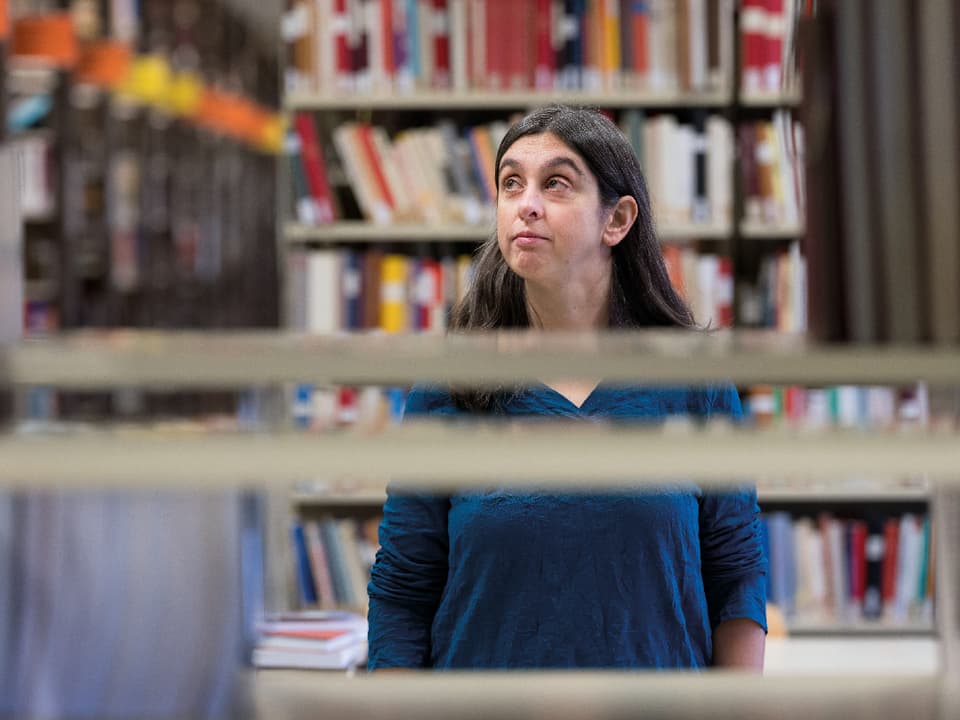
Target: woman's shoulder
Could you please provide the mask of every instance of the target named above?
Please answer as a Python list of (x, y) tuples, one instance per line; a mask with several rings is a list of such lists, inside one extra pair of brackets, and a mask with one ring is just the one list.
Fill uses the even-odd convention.
[(729, 382), (720, 382), (697, 387), (690, 389), (690, 396), (693, 406), (691, 410), (696, 410), (697, 414), (708, 420), (713, 415), (724, 416), (739, 420), (743, 414), (739, 394), (735, 386)]
[(412, 387), (406, 399), (404, 410), (404, 416), (421, 415), (433, 415), (437, 414), (446, 415), (458, 414), (459, 411), (447, 387), (433, 384), (417, 384)]
[(738, 419), (742, 416), (742, 409), (738, 392), (732, 383), (722, 382), (700, 385), (650, 386), (628, 389), (624, 396), (624, 402), (631, 402), (644, 407), (649, 406), (654, 414), (670, 416), (675, 415), (684, 415), (707, 419), (713, 416), (722, 416)]

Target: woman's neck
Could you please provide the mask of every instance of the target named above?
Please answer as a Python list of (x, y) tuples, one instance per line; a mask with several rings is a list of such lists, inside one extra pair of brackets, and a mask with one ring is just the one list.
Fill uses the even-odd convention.
[(604, 283), (603, 279), (586, 287), (568, 286), (559, 291), (530, 283), (526, 283), (526, 297), (531, 327), (544, 330), (569, 332), (601, 330), (609, 326), (609, 276)]

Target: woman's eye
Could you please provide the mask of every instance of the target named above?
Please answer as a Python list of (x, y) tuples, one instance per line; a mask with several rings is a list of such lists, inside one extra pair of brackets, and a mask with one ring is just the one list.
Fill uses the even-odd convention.
[(517, 179), (513, 177), (508, 177), (501, 182), (501, 187), (506, 190), (510, 190), (514, 189), (519, 186)]
[(557, 177), (551, 177), (546, 184), (547, 189), (561, 189), (567, 186), (566, 182), (563, 178)]

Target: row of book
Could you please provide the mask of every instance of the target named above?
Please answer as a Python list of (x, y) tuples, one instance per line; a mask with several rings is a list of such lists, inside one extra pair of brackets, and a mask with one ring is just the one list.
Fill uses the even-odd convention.
[(748, 221), (775, 226), (799, 226), (803, 221), (805, 209), (804, 134), (802, 125), (794, 121), (791, 112), (779, 110), (773, 113), (772, 120), (740, 124), (737, 129), (738, 138), (739, 170), (744, 206), (744, 218)]
[(788, 248), (765, 254), (760, 257), (758, 269), (754, 281), (740, 280), (737, 285), (738, 305), (738, 323), (744, 327), (768, 328), (789, 333), (803, 333), (807, 328), (807, 264), (798, 242), (794, 241)]
[[(478, 224), (491, 220), (497, 192), (494, 165), (497, 147), (508, 127), (502, 120), (459, 130), (449, 119), (432, 126), (406, 129), (390, 138), (384, 128), (353, 121), (334, 127), (326, 144), (311, 113), (297, 113), (287, 144), (298, 221), (310, 225), (328, 224), (346, 215), (335, 179), (346, 179), (351, 199), (365, 220), (382, 225), (397, 221), (429, 223), (454, 222)], [(670, 114), (648, 115), (632, 108), (621, 113), (620, 126), (640, 158), (650, 192), (656, 220), (664, 226), (730, 227), (733, 215), (733, 164), (736, 151), (732, 126), (722, 115), (698, 113), (690, 124)], [(746, 219), (770, 225), (798, 225), (803, 215), (802, 130), (785, 112), (777, 112), (772, 122), (745, 123), (738, 131)]]
[(770, 563), (768, 577), (768, 600), (782, 608), (787, 618), (813, 623), (853, 623), (869, 621), (900, 625), (910, 622), (931, 622), (933, 614), (934, 586), (934, 537), (929, 516), (909, 513), (887, 517), (871, 516), (866, 519), (843, 519), (826, 512), (815, 517), (794, 517), (786, 512), (774, 512), (760, 517)]
[(361, 252), (342, 249), (294, 250), (288, 253), (288, 326), (295, 330), (317, 334), (364, 330), (380, 330), (387, 333), (416, 332), (443, 332), (447, 327), (450, 310), (464, 295), (470, 280), (473, 261), (471, 255), (414, 256), (388, 252), (375, 248)]
[(926, 384), (917, 384), (903, 387), (846, 385), (821, 387), (756, 385), (746, 388), (742, 395), (743, 405), (752, 423), (757, 427), (784, 426), (813, 429), (850, 429), (883, 431), (927, 426), (930, 420), (930, 403)]
[(740, 53), (741, 91), (747, 95), (780, 92), (784, 89), (796, 89), (798, 68), (796, 51), (798, 28), (801, 18), (809, 17), (814, 13), (815, 0), (740, 0)]
[[(293, 330), (315, 334), (330, 334), (344, 331), (423, 332), (445, 332), (453, 306), (465, 295), (474, 270), (471, 254), (442, 252), (403, 254), (374, 247), (363, 250), (336, 248), (291, 250), (287, 256), (287, 325)], [(734, 268), (731, 256), (701, 251), (689, 244), (664, 244), (663, 255), (672, 284), (690, 305), (698, 324), (715, 328), (735, 326), (772, 328), (786, 332), (802, 332), (805, 326), (805, 297), (806, 267), (797, 242), (788, 249), (763, 255), (756, 278), (741, 278), (737, 284), (738, 308), (734, 306)]]
[(330, 608), (347, 607), (365, 610), (367, 605), (367, 585), (378, 545), (377, 534), (380, 518), (374, 517), (361, 521), (352, 517), (338, 519), (329, 516), (318, 519), (297, 520), (292, 524), (292, 534), (298, 594), (301, 606)]
[(734, 141), (731, 123), (721, 115), (698, 113), (693, 123), (682, 123), (672, 114), (659, 114), (648, 117), (642, 111), (631, 109), (623, 112), (620, 119), (620, 127), (633, 146), (641, 162), (657, 221), (666, 226), (695, 224), (730, 227), (733, 216), (733, 196), (732, 187), (734, 152)]
[(734, 321), (733, 266), (731, 258), (710, 253), (701, 253), (689, 246), (669, 245), (663, 248), (664, 257), (671, 283), (691, 307), (695, 321), (701, 326), (715, 328), (731, 327)]
[[(599, 90), (704, 91), (730, 88), (734, 53), (733, 0), (291, 0), (282, 26), (288, 47), (287, 91), (327, 93), (407, 93), (419, 90), (488, 91), (517, 90)], [(780, 71), (766, 66), (783, 62), (784, 17), (771, 8), (763, 11), (761, 69), (765, 77), (779, 77)], [(746, 36), (754, 47), (757, 31), (755, 22)]]
[(332, 187), (331, 176), (343, 176), (363, 219), (380, 224), (401, 221), (433, 223), (450, 222), (481, 223), (493, 219), (492, 207), (496, 197), (494, 162), (496, 150), (508, 127), (507, 122), (499, 121), (458, 130), (450, 120), (433, 126), (405, 129), (391, 139), (383, 128), (364, 123), (345, 123), (333, 129), (327, 144), (318, 132), (313, 114), (297, 112), (294, 122), (295, 131), (289, 135), (287, 144), (299, 220), (309, 224), (324, 224), (345, 216)]
[(663, 246), (663, 255), (671, 281), (690, 306), (699, 325), (715, 328), (734, 326), (775, 329), (782, 332), (802, 332), (805, 327), (805, 308), (806, 264), (795, 241), (789, 249), (766, 253), (760, 259), (756, 278), (740, 277), (736, 282), (737, 301), (734, 308), (734, 266), (730, 256), (702, 252), (689, 245), (668, 244)]

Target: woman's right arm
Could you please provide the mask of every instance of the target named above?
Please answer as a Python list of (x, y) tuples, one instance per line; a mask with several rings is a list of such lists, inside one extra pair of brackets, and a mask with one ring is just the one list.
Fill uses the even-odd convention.
[[(447, 521), (450, 502), (448, 497), (419, 494), (399, 494), (390, 492), (388, 496), (379, 530), (380, 545), (368, 585), (369, 602), (368, 621), (368, 669), (403, 668), (424, 668), (430, 665), (432, 622), (447, 580), (449, 547)], [(442, 402), (436, 391), (414, 389), (408, 398), (405, 415), (454, 414), (453, 405)]]

